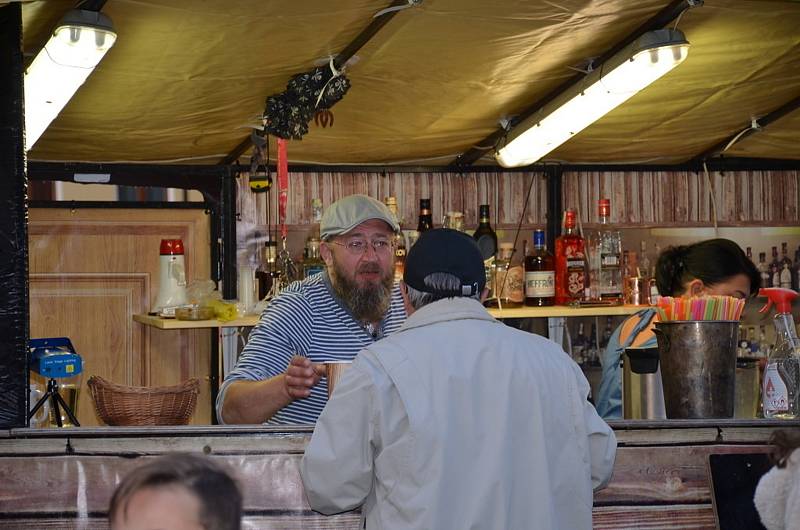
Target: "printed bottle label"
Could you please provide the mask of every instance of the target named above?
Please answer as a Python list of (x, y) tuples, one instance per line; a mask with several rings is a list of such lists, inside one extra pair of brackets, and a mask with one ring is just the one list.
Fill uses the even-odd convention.
[(787, 411), (789, 407), (787, 388), (779, 373), (777, 363), (769, 363), (765, 369), (763, 394), (762, 398), (765, 415), (769, 415), (774, 413)]
[(525, 271), (525, 296), (531, 298), (549, 298), (555, 296), (555, 275), (554, 271)]

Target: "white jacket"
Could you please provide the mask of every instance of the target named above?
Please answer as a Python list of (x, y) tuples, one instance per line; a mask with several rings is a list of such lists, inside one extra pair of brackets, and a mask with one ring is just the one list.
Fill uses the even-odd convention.
[(593, 491), (610, 481), (616, 452), (616, 436), (587, 400), (589, 385), (578, 366), (553, 341), (511, 328), (494, 319), (476, 300), (460, 298), (437, 301), (416, 311), (397, 332), (360, 352), (353, 365), (343, 376), (319, 419), (301, 465), (301, 473), (311, 508), (329, 515), (362, 506), (368, 529), (514, 529), (578, 530), (591, 528)]
[(759, 513), (763, 525), (769, 530), (800, 530), (800, 450), (795, 449), (789, 457), (784, 468), (774, 467), (761, 478), (755, 492), (754, 503)]

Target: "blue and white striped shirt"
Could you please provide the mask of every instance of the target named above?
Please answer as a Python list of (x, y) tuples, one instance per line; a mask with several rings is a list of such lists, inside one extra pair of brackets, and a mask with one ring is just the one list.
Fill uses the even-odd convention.
[[(227, 375), (218, 395), (216, 406), (218, 421), (223, 422), (221, 411), (226, 389), (232, 381), (242, 380), (254, 381), (267, 379), (284, 373), (293, 355), (302, 355), (317, 363), (338, 360), (352, 360), (359, 351), (377, 340), (356, 321), (341, 300), (334, 294), (327, 273), (323, 272), (291, 284), (266, 307), (257, 326), (253, 329), (234, 369)], [(327, 380), (323, 378), (312, 389), (309, 397), (297, 400), (277, 412), (267, 424), (314, 424), (327, 401)], [(406, 317), (399, 288), (396, 284), (392, 293), (390, 307), (382, 323), (380, 336), (388, 334), (399, 328)]]

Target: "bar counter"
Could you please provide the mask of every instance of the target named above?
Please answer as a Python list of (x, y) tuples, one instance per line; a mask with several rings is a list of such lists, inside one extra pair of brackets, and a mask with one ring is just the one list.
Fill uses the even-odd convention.
[[(170, 452), (203, 452), (226, 463), (235, 473), (245, 493), (245, 528), (318, 529), (358, 529), (359, 513), (352, 512), (326, 518), (308, 509), (297, 467), (312, 430), (308, 427), (224, 426), (188, 426), (184, 427), (116, 427), (44, 429), (18, 429), (0, 432), (0, 514), (5, 528), (107, 528), (106, 517), (108, 502), (118, 480), (146, 458)], [(668, 520), (671, 528), (715, 528), (707, 463), (709, 454), (767, 452), (769, 435), (778, 428), (800, 428), (800, 420), (690, 420), (648, 421), (611, 421), (619, 443), (613, 479), (608, 487), (595, 495), (593, 524), (595, 529), (653, 527)]]

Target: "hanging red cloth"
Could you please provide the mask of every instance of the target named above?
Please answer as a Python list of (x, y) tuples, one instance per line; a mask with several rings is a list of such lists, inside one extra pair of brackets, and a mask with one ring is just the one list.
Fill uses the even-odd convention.
[(286, 225), (286, 214), (288, 198), (288, 165), (286, 140), (278, 137), (277, 142), (277, 159), (278, 197), (278, 223), (280, 227), (281, 237), (286, 239), (288, 231)]

